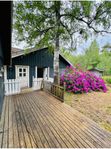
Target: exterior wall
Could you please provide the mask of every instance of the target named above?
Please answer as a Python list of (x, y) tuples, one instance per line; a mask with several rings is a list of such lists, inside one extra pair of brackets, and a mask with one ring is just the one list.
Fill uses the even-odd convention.
[(21, 65), (25, 65), (36, 66), (37, 65), (39, 67), (48, 67), (53, 66), (52, 62), (53, 60), (53, 56), (49, 54), (47, 49), (41, 49), (43, 50), (39, 50), (26, 55), (23, 55), (12, 59), (12, 65), (18, 65), (16, 64)]
[(32, 87), (33, 75), (35, 78), (35, 66), (30, 66), (29, 71), (29, 79), (30, 77), (29, 82), (29, 86)]
[[(3, 102), (4, 94), (4, 90), (3, 77), (0, 77), (0, 114), (1, 116)], [(0, 66), (0, 68), (1, 68), (1, 67)], [(0, 73), (1, 73), (1, 72), (0, 71)]]
[[(68, 65), (70, 64), (66, 64), (66, 63), (61, 60), (63, 59), (60, 59), (60, 63), (59, 68), (60, 68), (59, 72), (61, 75), (62, 71), (64, 71), (67, 65)], [(53, 77), (54, 72), (53, 67), (50, 68), (50, 73), (49, 75), (52, 79), (54, 76)]]
[(3, 80), (4, 82), (3, 77), (3, 72), (1, 72), (1, 68), (3, 67), (3, 55), (1, 46), (1, 42), (0, 44), (0, 114), (1, 116), (3, 102), (4, 92), (4, 85)]
[(3, 68), (3, 65), (7, 65), (10, 64), (11, 52), (11, 20), (12, 22), (11, 17), (12, 14), (11, 11), (13, 5), (11, 4), (14, 4), (10, 1), (4, 2), (6, 1), (1, 1), (0, 4), (0, 21), (1, 19), (0, 26), (0, 115), (2, 111), (2, 107), (4, 98), (4, 80), (3, 71), (1, 71), (1, 68)]
[[(29, 72), (29, 84), (31, 88), (32, 85), (32, 81), (33, 75), (35, 78), (35, 66), (42, 68), (50, 67), (48, 68), (50, 68), (49, 72), (50, 71), (49, 77), (53, 78), (53, 55), (49, 54), (48, 50), (46, 49), (41, 49), (43, 50), (39, 50), (26, 55), (19, 56), (12, 59), (12, 67), (8, 67), (7, 70), (8, 73), (7, 74), (8, 77), (6, 78), (11, 79), (15, 79), (15, 65), (28, 65), (30, 67)], [(60, 72), (64, 69), (65, 69), (66, 66), (69, 65), (67, 62), (60, 57)]]
[(15, 79), (15, 66), (7, 66), (7, 73), (8, 71), (7, 75), (7, 79)]

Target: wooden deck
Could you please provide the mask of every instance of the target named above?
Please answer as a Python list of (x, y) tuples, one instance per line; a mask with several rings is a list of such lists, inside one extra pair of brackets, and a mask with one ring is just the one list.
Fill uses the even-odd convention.
[(0, 128), (0, 147), (17, 147), (27, 147), (52, 148), (50, 147), (57, 148), (55, 147), (61, 148), (65, 147), (69, 148), (74, 147), (74, 148), (79, 147), (87, 148), (85, 147), (103, 148), (101, 147), (107, 148), (111, 147), (111, 134), (107, 132), (100, 128), (97, 124), (75, 110), (73, 109), (69, 106), (61, 102), (55, 98), (48, 94), (42, 91), (35, 91), (33, 92), (28, 93), (24, 93), (17, 95), (9, 96), (5, 97), (3, 111), (1, 119)]

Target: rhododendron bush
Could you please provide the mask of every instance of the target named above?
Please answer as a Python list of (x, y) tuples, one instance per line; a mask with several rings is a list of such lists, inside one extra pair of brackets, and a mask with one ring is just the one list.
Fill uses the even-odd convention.
[(88, 71), (85, 72), (77, 68), (73, 68), (72, 66), (69, 67), (68, 65), (65, 70), (65, 71), (62, 72), (60, 79), (60, 84), (63, 85), (65, 84), (66, 90), (69, 92), (80, 93), (84, 93), (84, 92), (86, 93), (90, 91), (101, 91), (106, 92), (107, 90), (104, 80), (101, 78), (96, 76), (90, 72)]

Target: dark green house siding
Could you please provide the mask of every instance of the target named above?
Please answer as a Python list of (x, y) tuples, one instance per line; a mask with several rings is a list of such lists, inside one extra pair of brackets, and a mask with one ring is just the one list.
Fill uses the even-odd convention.
[(4, 98), (4, 82), (3, 71), (1, 71), (1, 68), (3, 68), (3, 65), (8, 65), (10, 64), (11, 54), (11, 14), (12, 16), (11, 12), (13, 4), (11, 1), (0, 1), (0, 114), (1, 116), (3, 102)]
[[(14, 79), (15, 77), (15, 65), (25, 65), (30, 67), (29, 72), (29, 83), (31, 88), (32, 84), (32, 77), (35, 76), (35, 66), (37, 66), (39, 68), (43, 68), (50, 67), (50, 72), (49, 76), (52, 77), (53, 77), (53, 55), (49, 53), (47, 48), (45, 48), (43, 49), (29, 53), (29, 54), (19, 56), (12, 59), (12, 67), (8, 67), (7, 69), (7, 73), (8, 79)], [(69, 66), (69, 63), (60, 56), (60, 70), (63, 69), (65, 69), (68, 64)]]
[[(4, 90), (3, 77), (4, 76), (0, 76), (0, 116), (1, 114), (3, 102)], [(0, 45), (0, 74), (4, 75), (3, 74), (1, 71), (2, 66), (3, 68), (3, 55), (1, 46), (1, 42)]]

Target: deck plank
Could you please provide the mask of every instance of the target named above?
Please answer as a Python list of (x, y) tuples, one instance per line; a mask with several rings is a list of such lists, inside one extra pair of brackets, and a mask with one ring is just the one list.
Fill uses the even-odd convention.
[[(82, 127), (87, 131), (85, 131), (87, 135), (87, 132), (90, 136), (89, 135), (89, 140), (92, 136), (94, 140), (97, 140), (93, 142), (96, 142), (98, 139), (98, 144), (103, 145), (100, 143), (104, 142), (105, 145), (106, 143), (106, 147), (108, 143), (109, 145), (111, 144), (109, 140), (108, 142), (108, 135), (109, 137), (108, 133), (109, 134), (108, 132), (106, 136), (105, 137), (106, 131), (103, 130), (98, 127), (97, 128), (97, 123), (95, 128), (98, 129), (100, 129), (101, 134), (98, 133), (94, 130), (96, 129), (91, 129), (91, 126), (93, 126), (92, 123), (95, 125), (95, 124), (92, 120), (88, 121), (88, 118), (87, 118), (78, 112), (73, 109), (71, 110), (75, 112), (74, 113), (70, 112), (72, 113), (69, 112), (70, 108), (68, 107), (66, 105), (65, 103), (65, 108), (67, 107), (68, 110), (64, 111), (63, 107), (58, 106), (60, 107), (58, 107), (60, 111), (61, 110), (66, 116), (68, 121), (69, 119), (77, 125), (79, 125), (79, 129), (83, 128)], [(55, 106), (54, 100), (53, 101), (51, 104), (54, 104)], [(50, 98), (51, 98), (53, 97), (49, 97), (47, 100)], [(109, 138), (111, 139), (111, 135)], [(43, 93), (42, 96), (44, 96)], [(75, 117), (76, 119), (73, 118)], [(51, 102), (51, 100), (49, 101)], [(59, 105), (61, 105), (60, 103)], [(46, 95), (45, 96), (46, 98)], [(72, 127), (72, 124), (71, 125)]]
[(7, 148), (8, 146), (8, 138), (9, 130), (8, 121), (9, 107), (9, 103), (8, 105), (9, 101), (7, 97), (6, 100), (6, 110), (5, 108), (6, 112), (4, 120), (4, 125), (3, 132), (4, 132), (2, 146), (3, 148)]
[[(50, 113), (47, 111), (48, 107), (48, 106), (45, 107), (40, 103), (41, 108), (44, 108), (44, 111), (43, 110), (42, 113), (44, 112), (44, 115), (45, 117), (49, 118), (49, 120), (53, 126), (59, 133), (60, 135), (60, 131), (62, 133), (61, 136), (61, 138), (64, 138), (64, 143), (65, 141), (66, 145), (69, 145), (66, 147), (70, 147), (70, 148), (74, 146), (77, 147), (82, 147), (84, 146), (80, 143), (82, 142), (78, 142), (78, 139), (80, 140), (81, 138), (76, 138), (76, 133), (75, 136), (73, 136), (71, 131), (73, 130), (69, 131), (67, 128), (67, 127), (62, 128), (63, 124), (65, 127), (65, 123), (62, 122), (62, 118), (59, 122), (58, 119), (58, 117), (56, 118), (54, 113), (53, 112), (52, 110), (51, 112), (49, 108)], [(43, 102), (45, 102), (41, 100), (43, 99), (39, 97), (40, 101)], [(46, 114), (47, 112), (47, 116)], [(88, 145), (87, 147), (89, 147)]]
[(35, 123), (36, 127), (39, 126), (38, 132), (36, 132), (41, 134), (41, 136), (40, 137), (43, 142), (42, 142), (45, 147), (47, 147), (51, 146), (49, 147), (53, 146), (54, 148), (54, 144), (53, 141), (49, 141), (51, 140), (51, 138), (47, 132), (47, 129), (45, 125), (44, 124), (44, 120), (41, 119), (41, 117), (39, 117), (38, 112), (36, 116), (35, 112), (37, 111), (37, 107), (35, 110), (32, 105), (30, 108), (30, 104), (31, 105), (27, 100), (27, 99), (26, 97), (25, 104), (26, 102), (28, 107), (26, 108), (30, 109), (28, 108), (32, 109), (31, 112), (33, 116), (31, 117), (35, 118), (33, 120)]
[(14, 148), (20, 148), (20, 140), (19, 136), (18, 127), (16, 115), (16, 111), (14, 103), (15, 96), (10, 97), (12, 98), (13, 106), (12, 105), (13, 117), (12, 116), (13, 124), (13, 144)]
[[(33, 109), (31, 108), (29, 108), (27, 105), (26, 98), (24, 95), (24, 100), (21, 101), (21, 103), (22, 107), (25, 103), (25, 106), (23, 107), (24, 109), (25, 114), (24, 112), (24, 114), (29, 116), (27, 117), (26, 118), (26, 119), (30, 126), (30, 130), (32, 130), (29, 132), (32, 132), (31, 136), (33, 137), (34, 143), (36, 147), (48, 147), (48, 145), (46, 139), (44, 139), (44, 135), (43, 135), (41, 130), (37, 122), (37, 125), (34, 124), (36, 124), (36, 120), (34, 116), (33, 115), (33, 111), (32, 113)], [(30, 114), (29, 113), (27, 114), (28, 109), (30, 109)], [(41, 138), (43, 138), (42, 142), (41, 139)]]
[(4, 130), (5, 119), (6, 109), (6, 103), (7, 105), (6, 100), (7, 102), (6, 97), (3, 104), (2, 114), (1, 114), (0, 127), (0, 147), (1, 149), (3, 144)]
[(47, 93), (46, 93), (42, 91), (36, 91), (28, 93), (24, 93), (17, 95), (9, 96), (5, 97), (1, 119), (0, 126), (0, 146), (3, 147), (12, 147), (16, 148), (24, 147), (33, 148), (31, 147), (38, 148), (79, 148), (107, 148), (111, 147), (111, 133), (108, 132), (102, 129), (94, 122), (69, 106), (61, 102)]
[[(57, 113), (56, 115), (54, 111), (53, 113), (53, 109), (54, 109), (53, 107), (51, 112), (50, 109), (51, 111), (51, 108), (48, 108), (49, 103), (46, 107), (46, 103), (44, 109), (46, 108), (47, 111), (47, 108), (49, 112), (50, 111), (50, 113), (48, 114), (52, 114), (49, 116), (54, 118), (51, 120), (54, 121), (53, 123), (57, 122), (56, 123), (56, 127), (58, 127), (62, 129), (62, 131), (68, 133), (64, 135), (68, 136), (67, 137), (69, 142), (72, 138), (72, 142), (70, 142), (74, 145), (73, 146), (77, 147), (75, 146), (80, 147), (88, 147), (93, 146), (94, 148), (93, 144), (92, 144), (89, 142), (88, 141), (89, 144), (86, 143), (86, 140), (83, 140), (80, 136), (82, 135), (81, 132), (73, 131), (74, 130), (69, 128), (72, 127), (68, 125), (70, 124), (68, 124), (66, 119), (65, 123), (63, 117), (58, 118), (60, 117), (58, 116), (62, 114), (61, 113), (59, 114)], [(39, 100), (42, 102), (45, 102), (41, 100)], [(42, 108), (43, 106), (41, 102)], [(76, 145), (74, 143), (75, 141)], [(63, 128), (61, 127), (64, 126)], [(79, 136), (78, 134), (79, 132)], [(78, 141), (79, 140), (81, 141)]]
[(13, 138), (13, 112), (12, 107), (13, 109), (13, 103), (11, 99), (11, 95), (8, 99), (9, 101), (9, 132), (8, 141), (9, 145), (8, 146), (9, 148), (13, 148), (13, 143), (14, 145)]
[[(94, 134), (96, 131), (98, 135), (99, 134), (101, 138), (102, 139), (106, 138), (109, 139), (107, 138), (108, 136), (111, 137), (111, 133), (107, 132), (107, 131), (102, 129), (99, 127), (97, 127), (97, 125), (94, 121), (90, 120), (89, 119), (89, 118), (85, 116), (81, 113), (76, 110), (72, 109), (74, 108), (69, 108), (69, 105), (64, 104), (62, 105), (63, 108), (63, 105), (64, 105), (64, 108), (65, 109), (69, 111), (67, 111), (68, 113), (69, 114), (75, 117), (76, 115), (77, 119), (75, 119), (80, 121), (78, 122), (85, 123), (83, 124), (87, 126), (87, 124), (90, 125), (89, 129), (87, 130), (91, 130), (93, 132), (94, 130)], [(61, 102), (57, 102), (59, 103), (55, 102), (55, 100), (50, 100), (51, 104), (52, 103), (57, 103), (55, 104), (60, 106), (60, 103)], [(52, 96), (49, 95), (49, 98), (46, 99), (52, 99)], [(60, 107), (58, 108), (62, 109)], [(64, 112), (64, 110), (62, 111)], [(43, 97), (43, 94), (42, 95)]]
[[(56, 126), (55, 126), (52, 128), (52, 126), (51, 123), (48, 121), (48, 119), (46, 120), (46, 117), (48, 113), (47, 114), (45, 113), (45, 115), (42, 114), (42, 111), (38, 109), (40, 109), (40, 106), (39, 107), (37, 106), (38, 108), (35, 108), (35, 112), (34, 113), (35, 113), (35, 115), (37, 115), (40, 116), (41, 118), (43, 118), (44, 121), (44, 123), (48, 127), (48, 125), (49, 125), (49, 128), (50, 128), (49, 130), (49, 132), (51, 134), (51, 139), (53, 135), (53, 141), (55, 141), (55, 146), (54, 147), (58, 147), (57, 143), (58, 144), (57, 141), (59, 142), (58, 140), (56, 140), (56, 137), (54, 136), (54, 133), (56, 133), (56, 136), (57, 136), (57, 131), (54, 131), (54, 133), (52, 134), (51, 130), (50, 130), (51, 128), (54, 130), (53, 128), (56, 128)], [(60, 145), (59, 145), (59, 148), (61, 146), (61, 147), (67, 147), (67, 145), (66, 144), (65, 141), (61, 140), (61, 144), (59, 143)], [(34, 102), (34, 103), (32, 103), (30, 102), (30, 105), (32, 105), (34, 110), (34, 104), (37, 104)], [(61, 136), (61, 138), (63, 138), (63, 136)], [(62, 135), (59, 133), (59, 135)], [(41, 100), (41, 99), (39, 98)], [(47, 124), (48, 123), (48, 125)], [(59, 138), (60, 139), (60, 137)], [(34, 98), (33, 98), (34, 99)], [(31, 101), (31, 100), (30, 101)], [(39, 104), (38, 104), (39, 105)], [(37, 109), (37, 110), (36, 109)], [(49, 124), (50, 124), (50, 125)], [(57, 145), (57, 146), (56, 145)]]

